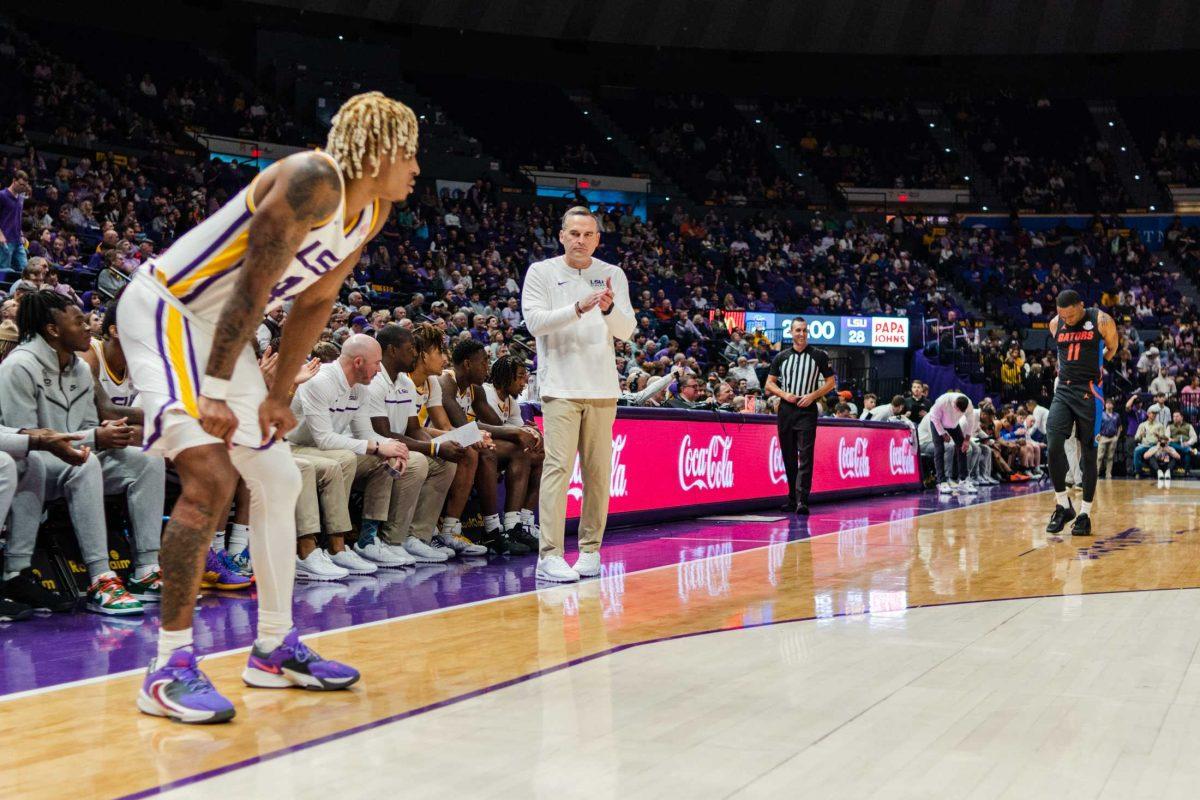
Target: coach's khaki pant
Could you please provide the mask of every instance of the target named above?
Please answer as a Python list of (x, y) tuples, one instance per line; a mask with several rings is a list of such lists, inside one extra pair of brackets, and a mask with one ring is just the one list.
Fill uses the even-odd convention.
[(607, 521), (611, 478), (612, 431), (616, 413), (616, 400), (579, 400), (545, 397), (542, 404), (545, 456), (541, 480), (539, 508), (541, 537), (540, 556), (563, 555), (567, 496), (577, 451), (580, 459), (583, 494), (578, 539), (580, 552), (594, 552), (600, 549)]
[(393, 496), (393, 511), (383, 529), (384, 539), (393, 544), (402, 544), (409, 534), (428, 544), (436, 531), (438, 519), (457, 469), (456, 464), (410, 451), (407, 470), (395, 483), (399, 490), (399, 497)]
[(323, 522), (326, 533), (341, 534), (349, 531), (351, 527), (337, 527), (348, 522), (347, 508), (348, 498), (345, 487), (352, 484), (357, 466), (357, 457), (350, 450), (320, 451), (313, 449), (299, 455), (293, 447), (292, 454), (301, 474), (301, 489), (296, 508), (296, 528), (298, 537), (321, 533)]
[(363, 507), (363, 518), (381, 521), (390, 521), (393, 504), (398, 514), (401, 507), (399, 500), (400, 491), (399, 482), (392, 477), (386, 466), (386, 459), (373, 455), (358, 455), (346, 450), (328, 450), (292, 445), (293, 454), (303, 457), (313, 456), (337, 461), (351, 478), (344, 482), (340, 497), (334, 497), (335, 488), (331, 485), (328, 500), (322, 503), (323, 517), (327, 530), (334, 532), (344, 532), (353, 530), (349, 509), (349, 496), (355, 480), (365, 479)]

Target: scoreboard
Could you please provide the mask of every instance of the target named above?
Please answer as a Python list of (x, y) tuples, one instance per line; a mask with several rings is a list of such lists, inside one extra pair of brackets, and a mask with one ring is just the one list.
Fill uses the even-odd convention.
[[(851, 347), (904, 349), (908, 347), (910, 338), (909, 319), (904, 317), (803, 315), (808, 323), (809, 341), (816, 345)], [(748, 311), (745, 314), (745, 331), (762, 330), (772, 342), (790, 340), (790, 324), (795, 315)]]

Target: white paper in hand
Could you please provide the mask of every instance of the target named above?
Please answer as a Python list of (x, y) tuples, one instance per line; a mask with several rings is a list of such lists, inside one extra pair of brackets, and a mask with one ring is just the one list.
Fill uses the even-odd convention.
[(468, 447), (478, 442), (482, 441), (482, 433), (476, 422), (472, 421), (460, 427), (456, 428), (433, 439), (434, 444), (440, 444), (448, 441), (452, 441), (464, 447)]

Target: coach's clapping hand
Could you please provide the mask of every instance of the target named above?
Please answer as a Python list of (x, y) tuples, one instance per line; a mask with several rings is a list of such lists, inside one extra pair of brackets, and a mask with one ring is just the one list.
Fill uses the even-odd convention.
[(576, 303), (576, 307), (580, 316), (586, 313), (600, 304), (601, 300), (607, 292), (607, 290), (599, 290), (589, 294), (588, 296)]
[(607, 278), (605, 282), (606, 287), (601, 294), (599, 301), (599, 306), (602, 312), (607, 312), (612, 306), (614, 302), (614, 296), (611, 285), (611, 278)]

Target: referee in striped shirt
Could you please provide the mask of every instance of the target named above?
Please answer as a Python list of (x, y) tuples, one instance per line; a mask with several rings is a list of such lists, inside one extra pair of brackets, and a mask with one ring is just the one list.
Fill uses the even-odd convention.
[(792, 346), (783, 350), (771, 363), (764, 391), (780, 398), (777, 424), (780, 446), (789, 486), (787, 510), (807, 515), (813, 472), (814, 450), (818, 415), (817, 401), (836, 387), (837, 381), (827, 352), (808, 346), (808, 323), (801, 317), (795, 317), (791, 324)]

